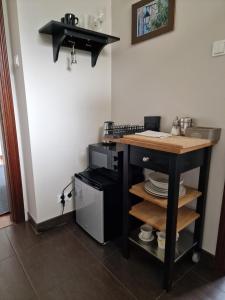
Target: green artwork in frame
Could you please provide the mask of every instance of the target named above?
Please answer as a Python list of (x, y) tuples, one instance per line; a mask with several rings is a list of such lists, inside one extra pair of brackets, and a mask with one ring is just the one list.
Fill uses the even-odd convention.
[(142, 0), (132, 6), (132, 44), (138, 43), (151, 38), (158, 36), (162, 34), (173, 30), (174, 26), (175, 2), (175, 0)]

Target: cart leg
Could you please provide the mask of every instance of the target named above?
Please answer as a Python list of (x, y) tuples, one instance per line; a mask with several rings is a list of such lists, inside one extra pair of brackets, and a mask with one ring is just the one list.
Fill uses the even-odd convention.
[(203, 166), (200, 168), (200, 172), (198, 189), (201, 193), (202, 191), (202, 196), (198, 198), (197, 203), (196, 211), (199, 215), (200, 213), (200, 218), (195, 222), (194, 241), (195, 242), (197, 242), (197, 246), (195, 248), (194, 253), (198, 253), (198, 254), (200, 258), (201, 247), (202, 249), (203, 231), (204, 227), (205, 213), (207, 196), (207, 192), (209, 176), (210, 167), (211, 153), (212, 148), (210, 147), (205, 149), (205, 153), (204, 162)]
[(129, 217), (130, 203), (129, 192), (130, 182), (131, 170), (129, 162), (130, 146), (128, 145), (124, 145), (123, 167), (123, 256), (128, 259), (129, 257), (129, 242), (128, 238), (129, 232)]
[(165, 259), (164, 266), (165, 270), (164, 275), (164, 288), (168, 291), (170, 291), (172, 286), (173, 272), (174, 263), (175, 257), (176, 239), (177, 225), (178, 205), (179, 193), (180, 179), (180, 175), (178, 171), (178, 163), (176, 157), (172, 160), (171, 160), (169, 172), (169, 185), (168, 204), (167, 211), (166, 234), (166, 238)]
[(197, 264), (200, 260), (200, 252), (195, 252), (194, 250), (192, 257), (192, 262)]

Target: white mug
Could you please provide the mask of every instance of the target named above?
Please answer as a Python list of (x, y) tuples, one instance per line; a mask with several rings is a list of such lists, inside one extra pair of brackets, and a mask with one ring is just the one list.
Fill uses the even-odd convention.
[(148, 240), (152, 238), (153, 227), (151, 225), (145, 224), (141, 226), (140, 229), (141, 233), (140, 231), (140, 238), (144, 240)]
[(163, 250), (165, 249), (165, 246), (166, 236), (165, 232), (157, 232), (157, 237), (158, 237), (157, 239), (158, 243), (158, 247)]

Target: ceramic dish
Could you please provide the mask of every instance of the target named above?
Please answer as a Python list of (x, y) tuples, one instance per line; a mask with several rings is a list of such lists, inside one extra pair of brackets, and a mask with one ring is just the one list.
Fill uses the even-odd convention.
[[(166, 174), (158, 172), (154, 172), (149, 175), (149, 179), (153, 184), (159, 188), (168, 190), (169, 180), (169, 176)], [(181, 184), (183, 184), (183, 180), (184, 181), (182, 177), (181, 176), (180, 183)]]
[[(155, 189), (154, 185), (151, 184), (151, 182), (147, 182), (144, 187), (145, 191), (150, 194), (154, 196), (167, 199), (168, 197), (168, 191), (162, 191), (162, 190), (160, 191)], [(180, 187), (179, 198), (184, 196), (186, 193), (186, 189), (182, 184)]]
[(154, 240), (154, 235), (152, 235), (149, 239), (145, 239), (142, 237), (142, 233), (140, 231), (139, 235), (138, 235), (140, 240), (144, 242), (150, 242)]
[(145, 185), (146, 189), (152, 189), (157, 192), (162, 193), (166, 193), (166, 194), (168, 193), (168, 189), (166, 189), (160, 188), (156, 186), (150, 181), (146, 182)]
[[(149, 194), (159, 198), (162, 198), (162, 200), (165, 199), (165, 201), (168, 197), (168, 194), (160, 194), (156, 192), (152, 191), (154, 190), (149, 190), (145, 189), (145, 191)], [(179, 194), (179, 198), (181, 198), (185, 196), (186, 194), (186, 190), (184, 187), (184, 190)]]

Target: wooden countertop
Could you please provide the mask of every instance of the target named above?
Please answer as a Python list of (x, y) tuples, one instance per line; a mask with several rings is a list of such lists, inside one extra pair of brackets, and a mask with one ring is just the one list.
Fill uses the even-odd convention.
[(181, 136), (173, 136), (166, 138), (157, 138), (147, 137), (136, 135), (127, 135), (122, 138), (115, 140), (120, 143), (125, 144), (141, 147), (166, 152), (178, 154), (181, 154), (208, 147), (213, 145), (211, 141), (206, 139), (193, 138)]

